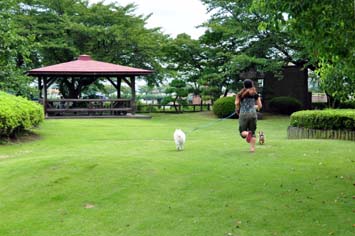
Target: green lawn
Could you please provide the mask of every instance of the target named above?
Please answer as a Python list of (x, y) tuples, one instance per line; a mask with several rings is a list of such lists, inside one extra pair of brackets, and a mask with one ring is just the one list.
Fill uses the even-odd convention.
[[(258, 122), (258, 127), (264, 131), (266, 144), (257, 146), (256, 153), (249, 153), (247, 143), (238, 136), (236, 120), (226, 120), (213, 123), (217, 119), (208, 113), (156, 115), (150, 120), (107, 119), (81, 120), (46, 120), (36, 132), (40, 136), (33, 140), (0, 146), (0, 236), (80, 236), (114, 236), (118, 235), (131, 236), (233, 236), (299, 235), (304, 236), (355, 235), (355, 211), (355, 146), (354, 142), (327, 140), (287, 140), (286, 135), (288, 117), (268, 117)], [(177, 152), (172, 138), (175, 127), (187, 131), (187, 143), (184, 151)], [(195, 127), (207, 127), (192, 132)]]

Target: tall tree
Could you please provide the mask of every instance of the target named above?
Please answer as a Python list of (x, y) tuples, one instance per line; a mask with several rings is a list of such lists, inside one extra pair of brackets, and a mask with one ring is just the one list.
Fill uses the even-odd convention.
[(164, 50), (167, 56), (166, 57), (167, 69), (172, 73), (170, 73), (172, 77), (177, 78), (184, 81), (191, 86), (191, 92), (197, 95), (201, 93), (201, 83), (200, 79), (204, 70), (206, 62), (206, 51), (201, 45), (199, 40), (192, 39), (190, 35), (184, 34), (179, 34), (176, 38), (171, 40), (165, 45)]
[(253, 70), (259, 73), (263, 73), (268, 71), (279, 72), (284, 64), (291, 62), (295, 64), (305, 64), (308, 60), (304, 55), (301, 47), (287, 30), (282, 28), (278, 29), (268, 26), (269, 19), (271, 16), (258, 11), (253, 10), (253, 0), (202, 0), (210, 12), (213, 12), (212, 16), (209, 21), (205, 24), (207, 31), (201, 38), (202, 43), (206, 45), (209, 49), (209, 72), (205, 80), (209, 81), (213, 74), (215, 86), (219, 89), (224, 90), (224, 95), (231, 89), (235, 89), (238, 83), (240, 73)]
[(286, 0), (282, 1), (276, 0), (254, 0), (254, 9), (255, 9), (271, 16), (269, 26), (276, 26), (286, 28), (291, 32), (294, 38), (304, 47), (307, 54), (313, 62), (317, 62), (317, 69), (323, 86), (328, 93), (339, 100), (349, 99), (350, 97), (354, 97), (355, 85), (355, 19), (355, 2), (348, 0), (332, 1), (334, 0), (310, 1), (296, 1)]
[[(16, 19), (18, 24), (23, 26), (22, 36), (27, 36), (30, 34), (34, 34), (39, 45), (38, 52), (32, 59), (36, 62), (38, 66), (54, 64), (75, 59), (80, 54), (90, 54), (95, 59), (128, 66), (139, 67), (147, 69), (153, 69), (156, 73), (153, 75), (146, 77), (150, 84), (159, 82), (163, 77), (164, 70), (161, 65), (162, 54), (160, 49), (167, 39), (167, 36), (161, 33), (159, 28), (151, 29), (145, 28), (147, 17), (133, 15), (137, 6), (130, 4), (126, 6), (121, 6), (116, 3), (109, 4), (99, 3), (90, 5), (86, 0), (65, 0), (61, 1), (45, 0), (24, 0), (20, 2), (21, 10)], [(76, 97), (91, 83), (89, 79), (78, 80), (65, 78), (61, 80), (61, 88), (65, 85), (71, 91), (67, 91), (68, 96)]]
[(27, 37), (21, 36), (19, 28), (14, 20), (14, 15), (20, 9), (14, 0), (9, 0), (7, 1), (0, 1), (0, 90), (2, 90), (19, 95), (28, 95), (30, 92), (29, 85), (32, 80), (26, 76), (24, 76), (24, 73), (30, 64), (29, 58), (34, 45), (32, 33)]

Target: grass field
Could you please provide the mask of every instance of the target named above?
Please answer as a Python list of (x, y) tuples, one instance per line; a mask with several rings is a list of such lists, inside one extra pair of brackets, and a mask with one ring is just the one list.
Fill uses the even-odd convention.
[[(225, 236), (247, 236), (287, 235), (318, 236), (334, 235), (349, 236), (355, 234), (355, 142), (327, 140), (287, 140), (286, 131), (289, 121), (287, 117), (266, 117), (257, 124), (265, 133), (266, 145), (258, 145), (255, 153), (250, 153), (247, 143), (238, 136), (236, 120), (217, 121), (209, 112), (177, 115), (156, 115), (150, 120), (100, 119), (90, 120), (46, 120), (36, 132), (38, 136), (24, 141), (0, 146), (0, 236), (112, 236), (116, 235), (133, 236)], [(187, 132), (187, 142), (184, 151), (176, 152), (172, 136), (175, 128), (181, 128)]]

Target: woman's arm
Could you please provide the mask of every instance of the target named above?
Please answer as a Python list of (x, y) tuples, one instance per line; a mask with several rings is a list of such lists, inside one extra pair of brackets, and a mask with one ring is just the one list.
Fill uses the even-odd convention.
[(258, 99), (256, 101), (257, 110), (260, 111), (262, 107), (262, 103), (260, 97), (258, 97)]
[(235, 108), (237, 115), (239, 113), (240, 107), (240, 101), (239, 96), (236, 96), (235, 103)]

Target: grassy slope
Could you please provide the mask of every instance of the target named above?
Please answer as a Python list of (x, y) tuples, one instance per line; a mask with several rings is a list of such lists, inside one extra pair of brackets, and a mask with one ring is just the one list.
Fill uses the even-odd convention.
[[(255, 154), (248, 153), (248, 145), (236, 133), (237, 121), (233, 120), (211, 123), (216, 119), (205, 113), (176, 115), (157, 115), (151, 120), (46, 120), (38, 132), (41, 138), (35, 141), (4, 146), (0, 146), (0, 236), (85, 235), (123, 235), (127, 236), (162, 235), (210, 235), (248, 235), (252, 236), (281, 235), (354, 235), (355, 214), (354, 185), (355, 147), (354, 142), (326, 140), (286, 140), (287, 118), (276, 117), (259, 121), (259, 128), (266, 132), (266, 145), (258, 146)], [(176, 152), (172, 137), (175, 127), (187, 131), (187, 142), (185, 152)], [(194, 132), (190, 132), (194, 127), (205, 127)]]

